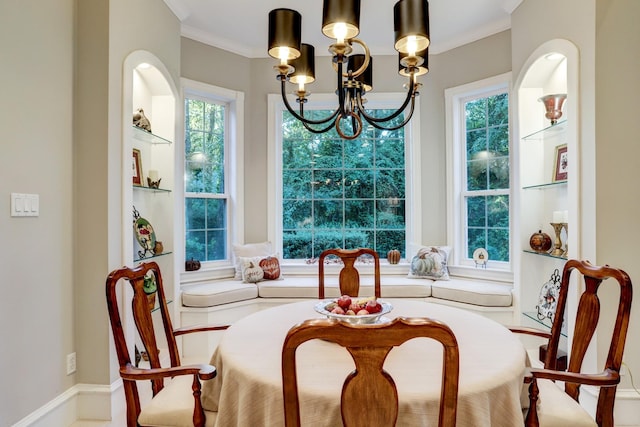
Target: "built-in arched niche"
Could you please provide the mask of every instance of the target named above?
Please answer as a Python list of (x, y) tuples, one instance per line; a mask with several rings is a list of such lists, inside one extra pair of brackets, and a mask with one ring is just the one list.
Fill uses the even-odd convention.
[[(175, 258), (175, 201), (174, 192), (176, 185), (175, 173), (176, 154), (175, 147), (177, 115), (180, 110), (178, 103), (178, 92), (172, 76), (162, 62), (149, 51), (136, 51), (128, 55), (123, 64), (122, 151), (123, 182), (122, 186), (123, 256), (123, 265), (134, 266), (146, 260), (152, 260), (158, 263), (162, 272), (167, 299), (174, 300), (178, 291)], [(156, 242), (162, 242), (162, 247), (146, 248), (141, 245), (134, 229), (134, 206), (137, 214), (151, 225)], [(150, 126), (142, 126), (147, 122), (133, 124), (140, 108)], [(138, 181), (132, 178), (139, 173)]]

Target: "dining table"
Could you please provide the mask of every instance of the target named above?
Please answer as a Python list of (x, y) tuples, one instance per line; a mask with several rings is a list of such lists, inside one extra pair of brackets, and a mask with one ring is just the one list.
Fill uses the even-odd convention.
[[(306, 300), (272, 307), (249, 315), (236, 322), (225, 332), (210, 361), (218, 370), (217, 378), (203, 383), (202, 402), (206, 410), (217, 411), (216, 427), (238, 426), (267, 427), (284, 426), (284, 414), (281, 364), (283, 343), (289, 329), (304, 320), (324, 317), (314, 309), (319, 300)], [(520, 396), (527, 362), (526, 352), (520, 340), (504, 326), (486, 317), (460, 308), (417, 300), (397, 299), (383, 299), (393, 307), (380, 321), (387, 321), (397, 317), (426, 317), (446, 323), (455, 334), (459, 349), (460, 370), (457, 409), (457, 427), (522, 427), (523, 421)], [(442, 374), (442, 345), (430, 338), (415, 338), (391, 349), (383, 367), (393, 378), (398, 388), (399, 410), (397, 425), (402, 427), (421, 426), (437, 426)], [(310, 340), (297, 349), (298, 390), (300, 395), (301, 421), (303, 426), (342, 426), (340, 411), (340, 395), (344, 379), (355, 367), (347, 350), (337, 344), (322, 340)]]

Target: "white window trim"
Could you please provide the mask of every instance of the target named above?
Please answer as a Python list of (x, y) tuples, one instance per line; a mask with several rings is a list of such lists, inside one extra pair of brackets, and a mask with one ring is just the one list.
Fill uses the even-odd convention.
[[(282, 160), (280, 154), (282, 150), (282, 135), (276, 123), (282, 123), (282, 113), (286, 109), (280, 94), (268, 94), (268, 198), (271, 202), (268, 206), (268, 238), (274, 245), (276, 251), (282, 255)], [(408, 256), (416, 250), (413, 236), (422, 236), (421, 211), (421, 196), (420, 185), (421, 181), (420, 154), (420, 103), (417, 97), (412, 118), (405, 127), (405, 144), (406, 178), (405, 186), (406, 202), (405, 208), (406, 222), (406, 252)], [(399, 107), (401, 101), (406, 97), (406, 93), (378, 93), (367, 95), (367, 107), (395, 109)], [(316, 109), (334, 109), (337, 103), (337, 98), (335, 94), (318, 94), (314, 93), (305, 110)], [(317, 271), (317, 265), (307, 265), (301, 259), (296, 262), (288, 261), (282, 264), (286, 273), (303, 273), (311, 268)], [(383, 273), (389, 274), (400, 271), (406, 273), (406, 263), (392, 266), (386, 264), (386, 254), (379, 254), (383, 260), (381, 268)]]
[[(465, 100), (498, 91), (505, 90), (509, 93), (509, 120), (512, 124), (511, 72), (455, 87), (445, 89), (446, 150), (447, 168), (446, 184), (448, 189), (447, 194), (447, 239), (448, 245), (454, 248), (449, 264), (450, 273), (458, 276), (475, 277), (500, 281), (513, 282), (514, 252), (513, 243), (510, 249), (510, 263), (503, 262), (489, 261), (486, 268), (476, 268), (473, 262), (467, 259), (462, 250), (455, 250), (465, 246), (462, 232), (466, 226), (466, 217), (461, 214), (467, 210), (463, 203), (462, 184), (466, 175), (465, 163), (466, 157), (463, 148), (461, 132), (465, 118), (463, 104)], [(510, 147), (510, 188), (509, 192), (510, 204), (510, 236), (512, 243), (514, 234), (513, 223), (513, 213), (515, 164), (513, 160), (513, 149)], [(513, 126), (509, 126), (510, 141), (514, 141), (511, 136)], [(499, 193), (490, 191), (488, 193), (495, 194)]]
[[(227, 117), (228, 123), (228, 131), (225, 136), (225, 179), (228, 204), (227, 209), (227, 260), (202, 262), (202, 267), (199, 271), (189, 272), (184, 271), (184, 263), (180, 261), (181, 283), (195, 282), (207, 279), (227, 277), (234, 274), (234, 267), (232, 259), (232, 242), (244, 242), (244, 93), (188, 79), (182, 77), (181, 82), (182, 91), (181, 114), (182, 123), (176, 147), (176, 173), (184, 178), (184, 100), (189, 97), (224, 102), (229, 105)], [(175, 229), (180, 231), (176, 234), (176, 259), (184, 260), (185, 229), (184, 202), (185, 198), (184, 183), (176, 189), (176, 200), (180, 200), (183, 207), (176, 216)]]

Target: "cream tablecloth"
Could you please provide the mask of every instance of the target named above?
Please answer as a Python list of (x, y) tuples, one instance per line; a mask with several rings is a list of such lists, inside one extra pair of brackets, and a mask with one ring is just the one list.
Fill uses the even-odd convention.
[[(281, 372), (281, 349), (287, 331), (296, 323), (319, 316), (312, 308), (317, 301), (306, 301), (274, 307), (255, 313), (237, 322), (227, 330), (211, 360), (218, 370), (218, 378), (204, 383), (202, 396), (205, 408), (218, 412), (216, 427), (284, 426)], [(460, 375), (457, 426), (482, 427), (523, 426), (520, 397), (527, 355), (519, 339), (498, 323), (473, 313), (447, 306), (416, 301), (388, 300), (395, 307), (386, 317), (428, 317), (442, 321), (449, 325), (457, 337), (460, 354)], [(385, 363), (385, 369), (392, 375), (398, 387), (400, 404), (398, 426), (437, 426), (442, 363), (442, 347), (438, 342), (424, 338), (412, 340), (392, 350)], [(297, 359), (302, 422), (303, 426), (342, 426), (339, 404), (342, 382), (354, 366), (348, 352), (338, 345), (319, 340), (312, 340), (299, 347)]]

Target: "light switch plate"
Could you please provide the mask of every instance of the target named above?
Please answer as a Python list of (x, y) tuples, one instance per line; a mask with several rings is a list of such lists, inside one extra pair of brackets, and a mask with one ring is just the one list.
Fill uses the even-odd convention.
[(39, 194), (33, 194), (11, 193), (11, 217), (17, 217), (30, 216), (32, 217), (39, 216)]

